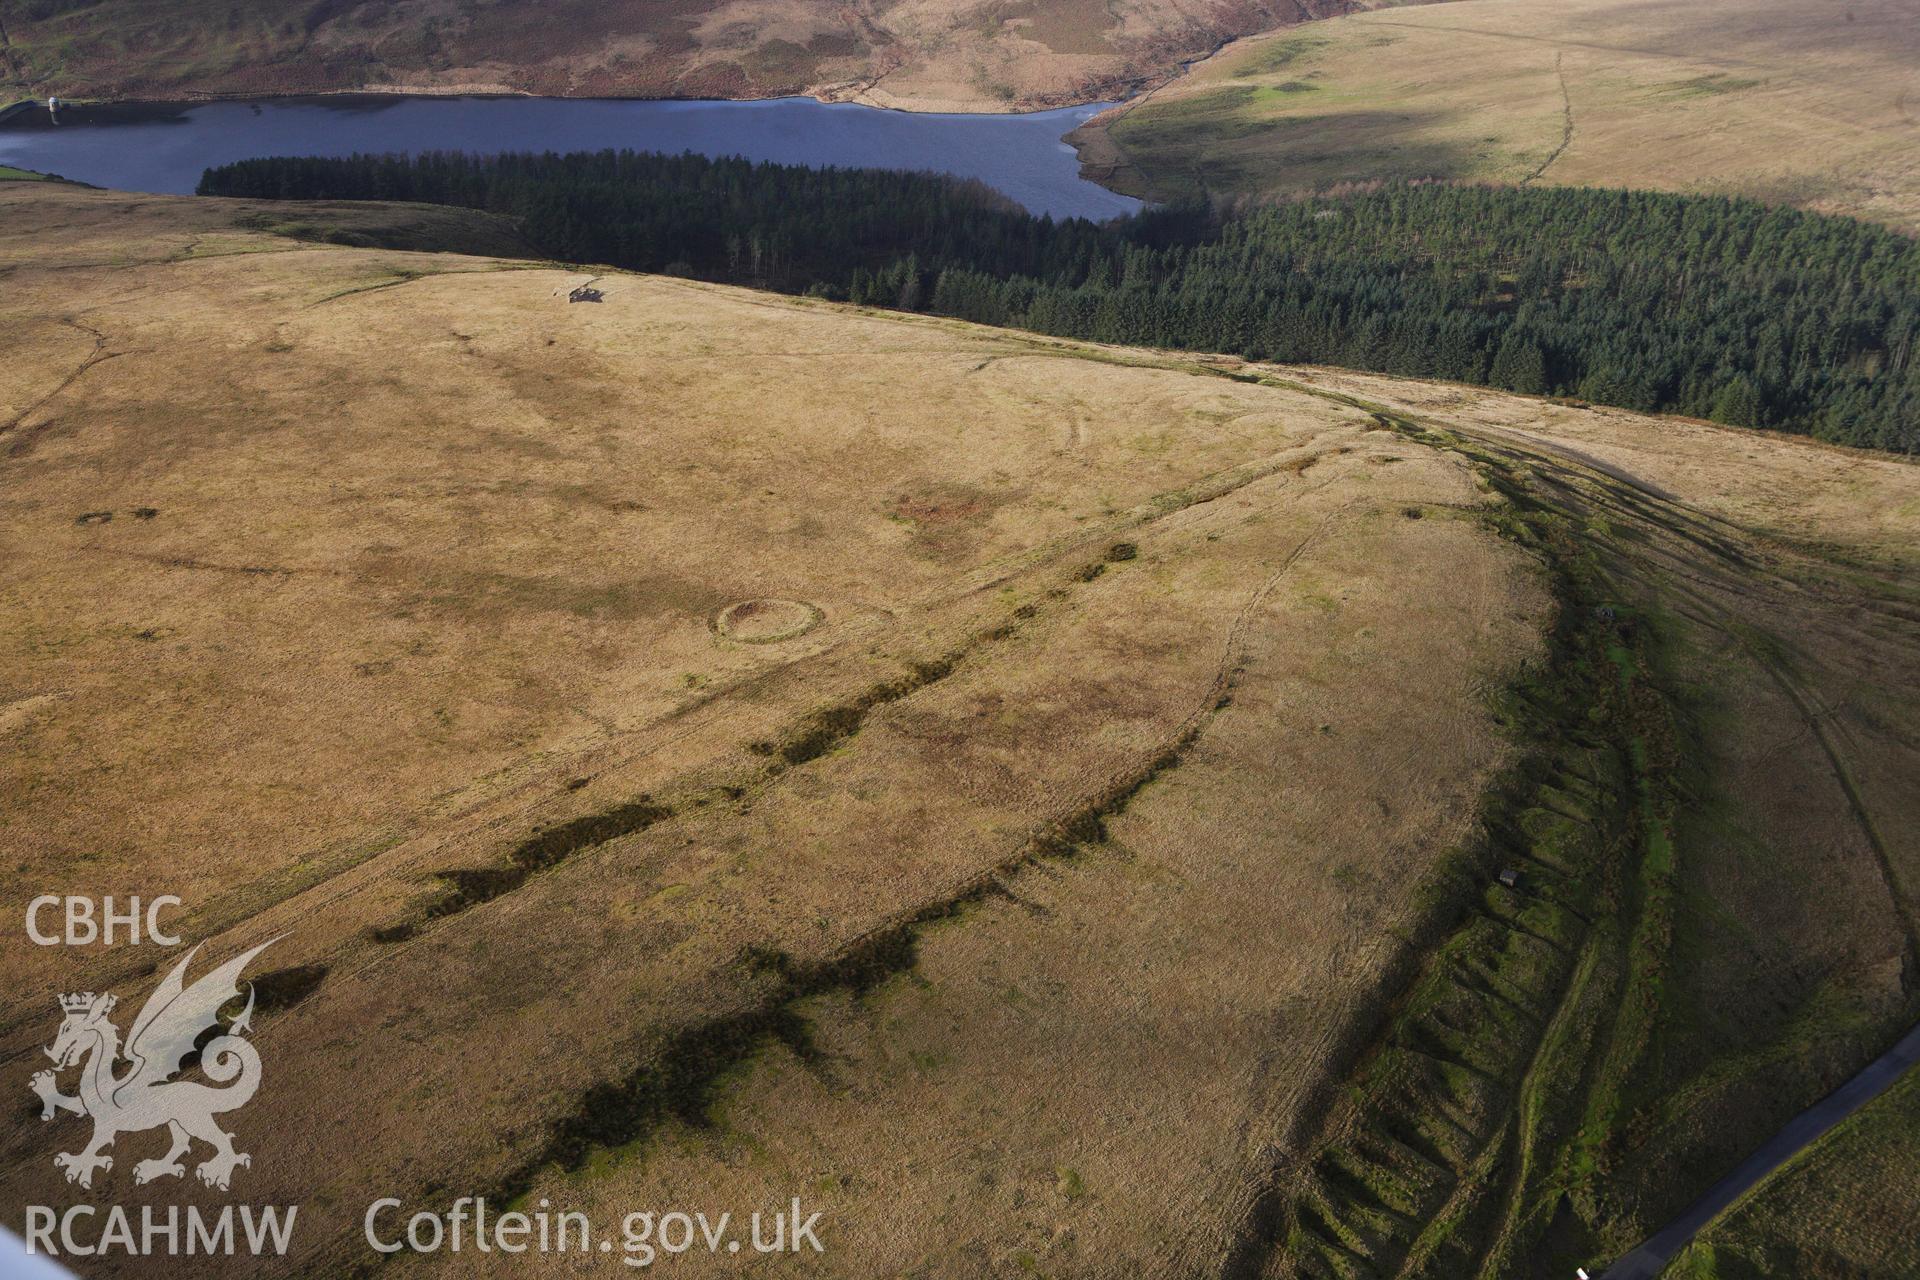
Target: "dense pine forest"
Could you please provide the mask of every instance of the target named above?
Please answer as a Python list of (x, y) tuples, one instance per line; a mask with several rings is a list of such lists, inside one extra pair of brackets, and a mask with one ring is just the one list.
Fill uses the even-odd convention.
[(775, 288), (1101, 341), (1209, 351), (1446, 379), (1798, 432), (1846, 444), (1920, 453), (1920, 242), (1865, 223), (1731, 199), (1614, 191), (1400, 184), (1229, 213), (1198, 207), (1155, 210), (1104, 225), (1032, 217), (984, 187), (935, 175), (788, 166), (734, 160), (607, 151), (598, 154), (257, 159), (207, 171), (201, 195), (420, 201), (480, 208), (517, 218), (526, 237), (554, 258)]

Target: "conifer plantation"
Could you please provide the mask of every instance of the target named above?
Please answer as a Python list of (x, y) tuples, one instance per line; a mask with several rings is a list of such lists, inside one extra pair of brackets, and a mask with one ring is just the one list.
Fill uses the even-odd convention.
[(982, 185), (938, 176), (609, 151), (591, 154), (260, 159), (207, 171), (200, 194), (279, 199), (403, 200), (470, 207), (513, 217), (533, 244), (558, 259), (752, 285), (1100, 341), (1206, 351), (1443, 379), (1813, 435), (1830, 442), (1920, 452), (1920, 244), (1871, 224), (1735, 199), (1620, 191), (1397, 183), (1252, 209), (1161, 208), (1103, 225), (1032, 217)]

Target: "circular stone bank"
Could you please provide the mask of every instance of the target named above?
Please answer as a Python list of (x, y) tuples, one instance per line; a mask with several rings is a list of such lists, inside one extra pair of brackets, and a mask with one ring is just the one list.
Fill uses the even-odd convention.
[(742, 643), (761, 644), (789, 640), (810, 631), (823, 620), (822, 610), (802, 601), (772, 598), (761, 598), (734, 603), (721, 610), (713, 621), (716, 634)]

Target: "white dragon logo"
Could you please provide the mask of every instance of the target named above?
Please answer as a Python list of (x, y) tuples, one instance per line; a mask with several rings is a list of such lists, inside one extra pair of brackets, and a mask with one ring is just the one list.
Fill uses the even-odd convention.
[[(60, 996), (64, 1019), (54, 1043), (45, 1051), (56, 1069), (39, 1071), (29, 1083), (42, 1102), (43, 1122), (62, 1110), (93, 1118), (93, 1139), (80, 1152), (56, 1154), (54, 1161), (69, 1181), (90, 1188), (95, 1170), (111, 1170), (113, 1160), (103, 1153), (120, 1133), (167, 1126), (173, 1145), (163, 1158), (138, 1161), (134, 1171), (136, 1184), (185, 1173), (181, 1159), (196, 1138), (214, 1148), (214, 1154), (196, 1167), (196, 1176), (208, 1186), (226, 1191), (235, 1168), (250, 1165), (250, 1156), (234, 1149), (232, 1136), (217, 1125), (213, 1116), (243, 1107), (253, 1096), (262, 1077), (258, 1052), (243, 1036), (250, 1028), (255, 996), (249, 982), (245, 1010), (201, 1049), (200, 1070), (221, 1089), (191, 1080), (171, 1080), (204, 1033), (219, 1026), (218, 1010), (240, 994), (236, 983), (246, 964), (275, 940), (269, 940), (186, 986), (183, 976), (200, 947), (194, 947), (156, 988), (133, 1023), (123, 1055), (131, 1067), (118, 1076), (114, 1070), (122, 1055), (118, 1028), (107, 1018), (117, 1002), (113, 995), (88, 993)], [(84, 1061), (76, 1097), (59, 1093), (55, 1074)]]

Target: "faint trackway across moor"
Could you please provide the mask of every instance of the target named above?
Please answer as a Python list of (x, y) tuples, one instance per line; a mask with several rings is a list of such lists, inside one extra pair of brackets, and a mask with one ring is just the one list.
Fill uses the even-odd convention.
[(1537, 168), (1524, 178), (1521, 185), (1528, 185), (1541, 178), (1569, 147), (1574, 133), (1574, 120), (1570, 94), (1564, 69), (1564, 53), (1556, 53), (1555, 68), (1563, 100), (1563, 134), (1559, 143)]
[(29, 446), (30, 435), (35, 428), (25, 426), (28, 420), (59, 397), (91, 369), (100, 364), (133, 353), (129, 351), (109, 351), (107, 338), (101, 331), (70, 317), (61, 319), (62, 324), (93, 337), (94, 346), (73, 371), (51, 390), (15, 415), (11, 420), (0, 424), (0, 436), (6, 436), (20, 429), (24, 439), (15, 442), (9, 451), (16, 455)]

